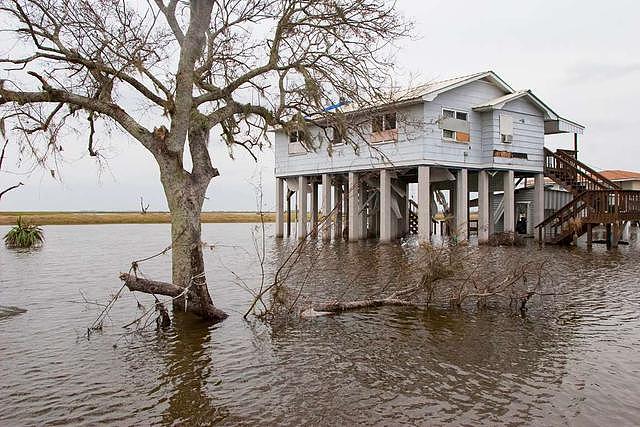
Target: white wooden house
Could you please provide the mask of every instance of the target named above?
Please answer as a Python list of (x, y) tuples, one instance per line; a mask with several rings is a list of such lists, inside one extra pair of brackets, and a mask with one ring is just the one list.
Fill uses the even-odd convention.
[[(375, 236), (386, 242), (407, 233), (411, 227), (411, 215), (416, 214), (419, 239), (428, 240), (433, 231), (432, 220), (435, 209), (434, 198), (448, 192), (451, 213), (455, 218), (453, 230), (461, 240), (468, 239), (469, 193), (478, 193), (478, 237), (481, 242), (486, 241), (494, 230), (492, 199), (494, 192), (503, 192), (504, 231), (515, 231), (516, 209), (513, 193), (518, 179), (534, 178), (535, 187), (531, 223), (540, 223), (544, 217), (544, 135), (563, 133), (582, 134), (585, 127), (560, 116), (529, 90), (516, 91), (495, 73), (489, 71), (431, 83), (403, 92), (396, 101), (371, 114), (362, 135), (369, 140), (360, 141), (358, 149), (340, 143), (340, 139), (326, 129), (306, 127), (313, 145), (311, 149), (301, 142), (302, 136), (297, 132), (288, 133), (282, 129), (275, 130), (276, 220), (276, 235), (283, 236), (285, 232), (285, 202), (291, 194), (296, 193), (298, 237), (322, 234), (325, 239), (347, 235), (352, 240)], [(332, 213), (332, 220), (317, 231), (320, 205), (324, 214)], [(417, 189), (417, 207), (409, 201), (410, 185)]]

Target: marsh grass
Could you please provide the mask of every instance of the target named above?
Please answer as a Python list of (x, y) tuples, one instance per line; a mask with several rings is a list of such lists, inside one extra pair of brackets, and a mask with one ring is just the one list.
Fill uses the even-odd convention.
[[(8, 225), (15, 224), (17, 219), (22, 216), (31, 222), (43, 225), (78, 225), (101, 224), (147, 224), (170, 223), (172, 217), (166, 212), (148, 212), (144, 214), (137, 212), (0, 212), (0, 225)], [(260, 223), (260, 214), (253, 212), (203, 212), (201, 216), (203, 223)], [(264, 216), (264, 222), (275, 222), (275, 214), (267, 212)], [(292, 221), (296, 220), (294, 215)]]

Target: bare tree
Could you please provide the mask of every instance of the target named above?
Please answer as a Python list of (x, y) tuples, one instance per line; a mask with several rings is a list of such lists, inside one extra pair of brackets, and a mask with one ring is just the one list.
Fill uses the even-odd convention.
[[(357, 121), (345, 120), (341, 113), (324, 108), (344, 98), (362, 109), (375, 108), (389, 94), (393, 43), (411, 30), (396, 11), (393, 3), (377, 0), (156, 0), (147, 2), (120, 0), (0, 0), (0, 11), (4, 12), (5, 33), (13, 34), (24, 49), (13, 49), (10, 57), (0, 58), (11, 78), (0, 82), (0, 114), (41, 163), (60, 155), (59, 132), (67, 126), (86, 127), (89, 155), (99, 156), (95, 138), (98, 126), (114, 126), (144, 146), (155, 157), (172, 217), (172, 284), (136, 282), (136, 290), (176, 296), (174, 285), (189, 291), (174, 300), (174, 306), (187, 309), (216, 322), (227, 316), (213, 305), (204, 274), (200, 215), (207, 188), (218, 174), (207, 146), (212, 132), (231, 149), (244, 148), (253, 156), (268, 142), (266, 135), (270, 127), (299, 128), (311, 123), (343, 130)], [(193, 166), (185, 168), (185, 151)]]
[[(6, 151), (9, 141), (5, 139), (5, 141), (0, 152), (0, 171), (2, 171), (3, 164), (5, 160), (6, 155)], [(0, 201), (4, 195), (13, 190), (25, 184), (21, 182), (17, 183), (4, 189), (0, 189)], [(0, 131), (3, 137), (5, 136), (4, 132), (4, 128), (0, 124)]]
[(141, 214), (146, 214), (148, 210), (150, 205), (148, 204), (147, 203), (145, 207), (143, 196), (140, 196), (140, 206)]

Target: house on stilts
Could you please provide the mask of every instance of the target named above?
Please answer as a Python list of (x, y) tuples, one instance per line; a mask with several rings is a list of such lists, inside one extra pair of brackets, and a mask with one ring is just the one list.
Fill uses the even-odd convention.
[[(303, 129), (275, 129), (276, 236), (292, 235), (355, 240), (374, 237), (387, 242), (415, 232), (420, 241), (428, 241), (434, 233), (450, 233), (462, 241), (467, 240), (471, 232), (476, 232), (480, 243), (487, 242), (492, 234), (500, 232), (518, 232), (548, 243), (568, 243), (585, 233), (590, 246), (595, 225), (605, 225), (610, 244), (616, 246), (625, 222), (640, 220), (640, 191), (626, 190), (578, 160), (578, 139), (585, 127), (561, 116), (529, 90), (516, 91), (495, 73), (489, 71), (428, 84), (405, 91), (392, 102), (367, 111), (355, 139), (362, 139), (357, 145), (345, 144), (338, 130), (317, 124), (306, 125)], [(551, 151), (545, 147), (545, 135), (573, 134), (573, 149)], [(344, 109), (344, 117), (363, 117), (362, 111), (347, 105)], [(298, 213), (293, 231), (291, 224), (293, 202)], [(552, 180), (555, 186), (545, 185), (545, 177)], [(319, 228), (320, 218), (331, 214)]]

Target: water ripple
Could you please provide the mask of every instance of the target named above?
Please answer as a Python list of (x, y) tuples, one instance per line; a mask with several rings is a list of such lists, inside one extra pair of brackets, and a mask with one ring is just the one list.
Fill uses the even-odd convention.
[[(258, 323), (244, 322), (240, 316), (250, 297), (235, 283), (231, 269), (250, 282), (260, 277), (254, 259), (236, 246), (252, 249), (251, 225), (204, 225), (204, 241), (222, 244), (207, 254), (207, 271), (218, 304), (233, 315), (220, 327), (206, 329), (178, 315), (176, 327), (164, 332), (149, 331), (122, 340), (119, 327), (136, 315), (136, 300), (127, 292), (111, 314), (113, 326), (87, 342), (84, 333), (97, 311), (69, 301), (80, 300), (79, 289), (91, 300), (102, 300), (120, 286), (116, 272), (126, 269), (132, 259), (148, 255), (167, 245), (167, 225), (46, 227), (47, 243), (40, 251), (28, 253), (0, 249), (0, 304), (28, 309), (24, 314), (0, 319), (0, 425), (192, 425), (218, 423), (233, 425), (274, 424), (288, 425), (345, 424), (442, 425), (512, 424), (637, 425), (640, 415), (636, 400), (640, 392), (640, 285), (637, 268), (640, 257), (638, 243), (614, 251), (553, 248), (499, 248), (486, 255), (489, 264), (513, 257), (537, 262), (548, 258), (547, 268), (555, 277), (554, 287), (567, 295), (536, 302), (525, 319), (504, 310), (454, 312), (440, 307), (422, 312), (404, 308), (384, 308), (298, 323), (285, 330), (272, 330)], [(308, 286), (316, 299), (370, 296), (383, 286), (415, 280), (408, 268), (415, 249), (390, 245), (319, 243), (303, 262), (321, 272)], [(170, 272), (169, 257), (161, 257), (142, 267), (150, 277), (167, 278)], [(270, 261), (279, 259), (287, 244), (269, 240)]]

